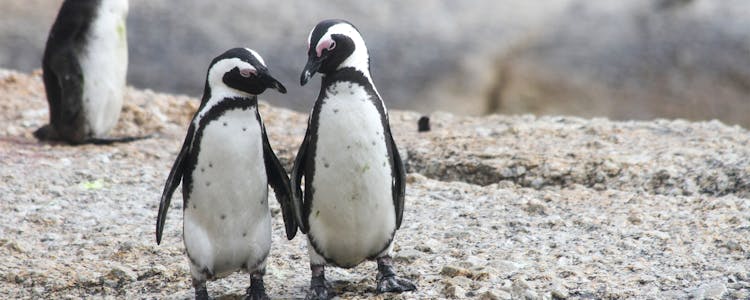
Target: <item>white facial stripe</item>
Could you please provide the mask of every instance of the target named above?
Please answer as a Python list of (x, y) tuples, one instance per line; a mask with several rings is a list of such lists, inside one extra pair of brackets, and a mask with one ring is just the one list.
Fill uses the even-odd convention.
[(223, 83), (223, 78), (224, 74), (232, 70), (233, 68), (238, 67), (241, 73), (245, 70), (252, 70), (253, 72), (257, 72), (256, 68), (250, 64), (238, 58), (229, 58), (227, 59), (223, 59), (217, 62), (209, 69), (208, 76), (208, 83), (211, 90), (211, 96), (204, 108), (204, 111), (198, 114), (193, 120), (193, 124), (197, 126), (207, 110), (214, 106), (222, 99), (240, 96), (241, 97), (247, 97), (249, 94), (243, 91), (232, 88)]
[(221, 97), (246, 96), (248, 94), (243, 91), (237, 90), (226, 85), (223, 81), (223, 77), (225, 73), (230, 71), (236, 67), (240, 69), (240, 73), (244, 70), (251, 72), (257, 72), (256, 68), (250, 64), (238, 58), (230, 58), (221, 60), (214, 64), (209, 71), (208, 76), (208, 82), (213, 96), (222, 95)]
[(315, 28), (314, 28), (309, 32), (307, 40), (307, 51), (305, 52), (309, 52), (310, 47), (311, 39), (312, 34)]
[(330, 43), (332, 35), (339, 34), (349, 37), (354, 43), (355, 50), (347, 59), (342, 62), (339, 68), (348, 67), (352, 67), (362, 71), (369, 76), (369, 58), (365, 42), (357, 30), (349, 24), (345, 23), (339, 23), (328, 28), (326, 32), (321, 38), (316, 45), (316, 50), (321, 48), (326, 43)]
[(259, 54), (259, 53), (254, 50), (249, 48), (244, 48), (253, 55), (263, 66), (267, 66), (264, 60)]

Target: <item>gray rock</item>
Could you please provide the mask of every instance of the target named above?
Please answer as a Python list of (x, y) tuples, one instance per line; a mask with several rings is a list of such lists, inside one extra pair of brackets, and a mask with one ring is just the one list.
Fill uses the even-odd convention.
[(395, 260), (406, 263), (412, 263), (412, 262), (425, 255), (422, 252), (415, 249), (405, 249), (407, 250), (402, 250), (397, 252), (394, 257)]
[(713, 282), (706, 284), (702, 285), (691, 292), (691, 298), (696, 299), (720, 299), (727, 291), (725, 284), (721, 282)]
[(550, 289), (550, 294), (553, 300), (554, 299), (566, 299), (569, 297), (569, 293), (567, 288), (560, 283), (556, 281), (555, 281), (551, 284)]
[[(137, 87), (200, 95), (208, 61), (222, 50), (236, 46), (249, 46), (258, 50), (283, 82), (295, 82), (304, 63), (304, 50), (308, 32), (317, 21), (332, 16), (343, 16), (358, 26), (367, 40), (373, 60), (373, 75), (381, 93), (393, 107), (416, 109), (425, 112), (440, 110), (477, 114), (492, 112), (515, 113), (603, 115), (621, 119), (637, 118), (648, 119), (660, 116), (702, 119), (722, 118), (725, 122), (749, 125), (746, 116), (750, 108), (745, 98), (750, 69), (746, 59), (748, 34), (742, 21), (748, 18), (748, 3), (741, 0), (714, 1), (658, 1), (683, 4), (664, 6), (645, 0), (621, 2), (610, 1), (562, 0), (520, 3), (511, 0), (468, 2), (439, 1), (427, 5), (419, 1), (384, 2), (373, 8), (368, 0), (351, 1), (346, 4), (314, 1), (280, 10), (275, 1), (252, 1), (228, 0), (219, 5), (192, 0), (178, 3), (132, 0), (128, 23), (130, 54), (129, 82)], [(4, 30), (0, 30), (0, 65), (29, 71), (38, 68), (46, 37), (61, 1), (7, 0), (0, 17)], [(289, 96), (265, 95), (275, 103), (307, 111), (317, 89), (289, 89)], [(7, 128), (15, 134), (21, 131), (15, 125)], [(607, 173), (601, 173), (597, 180), (605, 179)]]
[(101, 277), (101, 281), (106, 285), (113, 288), (117, 288), (129, 283), (137, 280), (137, 274), (129, 268), (121, 265), (117, 265), (112, 267), (108, 273)]
[(464, 268), (456, 266), (450, 265), (446, 265), (448, 266), (445, 266), (441, 269), (440, 274), (445, 276), (452, 277), (462, 276), (467, 277), (470, 275), (470, 271)]

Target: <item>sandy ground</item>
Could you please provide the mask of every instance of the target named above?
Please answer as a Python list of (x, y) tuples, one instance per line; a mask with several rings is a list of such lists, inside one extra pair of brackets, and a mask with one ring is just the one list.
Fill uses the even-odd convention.
[[(352, 269), (328, 268), (328, 274), (341, 298), (424, 299), (449, 298), (512, 299), (684, 298), (741, 299), (750, 298), (750, 166), (749, 131), (715, 122), (693, 123), (684, 121), (618, 122), (563, 117), (501, 116), (471, 118), (439, 113), (432, 114), (433, 131), (417, 134), (415, 112), (391, 111), (392, 127), (408, 163), (407, 203), (403, 226), (397, 235), (394, 253), (399, 273), (417, 282), (419, 291), (397, 295), (374, 295), (375, 263), (369, 262)], [(169, 215), (162, 245), (155, 244), (154, 225), (161, 189), (184, 136), (186, 125), (199, 100), (133, 89), (128, 90), (123, 115), (112, 136), (154, 133), (154, 138), (127, 144), (75, 147), (37, 142), (30, 133), (47, 121), (46, 100), (39, 75), (0, 71), (0, 282), (0, 293), (9, 298), (89, 298), (93, 297), (182, 299), (193, 297), (181, 235), (181, 196), (178, 190)], [(274, 219), (273, 244), (265, 283), (270, 296), (281, 299), (304, 297), (310, 279), (304, 237), (285, 240), (277, 203), (271, 200)], [(261, 111), (275, 150), (288, 168), (305, 130), (306, 115), (261, 103)], [(240, 273), (209, 284), (210, 295), (224, 299), (240, 298), (249, 282), (248, 276)]]

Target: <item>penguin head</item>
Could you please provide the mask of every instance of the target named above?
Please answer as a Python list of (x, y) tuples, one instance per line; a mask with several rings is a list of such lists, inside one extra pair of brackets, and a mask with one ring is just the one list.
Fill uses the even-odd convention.
[(307, 49), (308, 60), (302, 72), (300, 82), (304, 86), (315, 73), (319, 73), (326, 75), (346, 67), (353, 68), (362, 72), (369, 77), (369, 55), (364, 40), (358, 30), (350, 23), (344, 20), (331, 19), (322, 21), (313, 28), (308, 37), (308, 51)]
[(277, 80), (270, 75), (267, 67), (263, 59), (256, 51), (246, 48), (234, 48), (227, 51), (213, 60), (208, 70), (207, 83), (207, 89), (216, 90), (227, 89), (236, 93), (243, 94), (258, 95), (264, 92), (268, 88), (272, 88), (277, 90), (282, 93), (286, 93), (285, 87)]

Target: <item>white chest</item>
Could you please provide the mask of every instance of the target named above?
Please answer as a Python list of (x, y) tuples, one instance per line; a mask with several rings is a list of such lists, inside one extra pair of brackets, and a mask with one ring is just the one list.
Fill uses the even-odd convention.
[(249, 266), (266, 256), (270, 247), (270, 217), (267, 198), (268, 194), (267, 179), (263, 155), (262, 134), (260, 124), (256, 117), (255, 107), (247, 110), (238, 109), (227, 111), (219, 118), (208, 123), (203, 130), (196, 168), (191, 175), (193, 187), (184, 215), (184, 236), (186, 248), (194, 260), (204, 264), (218, 274), (235, 271), (244, 263)]
[(117, 2), (110, 0), (104, 0), (97, 16), (90, 26), (87, 46), (83, 50), (80, 62), (84, 77), (83, 106), (88, 118), (88, 122), (94, 136), (100, 136), (105, 134), (117, 123), (122, 105), (123, 92), (125, 87), (128, 59), (125, 17), (127, 13), (127, 8), (117, 7), (110, 2)]
[(356, 264), (368, 256), (376, 254), (390, 238), (395, 226), (395, 214), (392, 191), (392, 172), (384, 135), (384, 129), (377, 107), (369, 100), (366, 92), (360, 85), (346, 83), (333, 86), (332, 96), (323, 100), (319, 114), (318, 140), (316, 144), (315, 171), (312, 184), (314, 189), (313, 200), (309, 219), (311, 234), (321, 248), (327, 249), (325, 255), (338, 261), (342, 264)]

